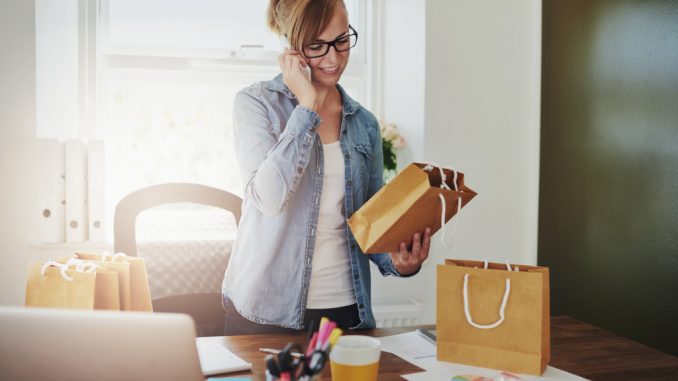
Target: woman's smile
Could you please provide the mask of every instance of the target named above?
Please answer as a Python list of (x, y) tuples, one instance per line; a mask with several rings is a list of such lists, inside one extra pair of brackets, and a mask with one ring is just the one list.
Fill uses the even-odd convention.
[(339, 65), (333, 65), (335, 66), (325, 67), (319, 67), (318, 69), (323, 73), (333, 75), (338, 73), (338, 71)]

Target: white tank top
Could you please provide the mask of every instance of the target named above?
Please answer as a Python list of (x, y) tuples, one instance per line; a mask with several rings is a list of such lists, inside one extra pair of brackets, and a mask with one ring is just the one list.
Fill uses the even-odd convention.
[(351, 268), (347, 244), (346, 221), (344, 210), (345, 180), (345, 169), (343, 156), (339, 141), (323, 145), (324, 163), (323, 189), (321, 195), (315, 247), (312, 262), (312, 267), (310, 283), (307, 300), (307, 308), (316, 309), (336, 308), (354, 304), (356, 300), (351, 277)]

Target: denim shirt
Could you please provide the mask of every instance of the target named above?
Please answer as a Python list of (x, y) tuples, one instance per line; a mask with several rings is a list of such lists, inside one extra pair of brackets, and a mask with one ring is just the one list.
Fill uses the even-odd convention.
[[(243, 209), (237, 236), (223, 282), (223, 292), (242, 316), (254, 322), (298, 329), (302, 328), (310, 279), (312, 258), (314, 251), (321, 193), (323, 188), (323, 149), (317, 130), (322, 120), (316, 113), (300, 105), (294, 95), (283, 83), (281, 74), (272, 80), (257, 83), (238, 92), (234, 104), (234, 133), (236, 153), (244, 185)], [(345, 165), (345, 216), (349, 217), (383, 186), (383, 157), (380, 131), (376, 118), (348, 96), (341, 86), (337, 85), (343, 101), (343, 108), (340, 133), (340, 143)], [(353, 328), (372, 328), (376, 326), (371, 306), (371, 285), (369, 259), (373, 261), (383, 275), (399, 275), (387, 253), (363, 255), (349, 228), (344, 224), (354, 290), (361, 324)]]

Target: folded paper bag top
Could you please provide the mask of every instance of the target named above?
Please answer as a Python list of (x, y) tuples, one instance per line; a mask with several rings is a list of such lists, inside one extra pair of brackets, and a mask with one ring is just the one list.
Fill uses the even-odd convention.
[(367, 254), (399, 251), (400, 241), (411, 245), (413, 233), (422, 232), (429, 226), (434, 234), (441, 228), (441, 215), (443, 208), (439, 195), (443, 195), (445, 202), (445, 222), (449, 221), (458, 211), (460, 199), (463, 208), (477, 193), (464, 185), (464, 174), (444, 167), (445, 183), (450, 190), (440, 186), (443, 184), (440, 168), (424, 163), (412, 163), (381, 189), (348, 219), (348, 224), (362, 251)]

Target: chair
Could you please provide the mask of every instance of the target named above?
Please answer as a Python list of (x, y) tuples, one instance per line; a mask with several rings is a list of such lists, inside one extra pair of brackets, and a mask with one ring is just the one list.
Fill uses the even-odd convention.
[[(221, 290), (219, 286), (210, 286), (208, 290), (202, 285), (194, 284), (186, 279), (202, 279), (202, 271), (208, 268), (212, 276), (222, 277), (230, 257), (230, 250), (227, 256), (207, 256), (199, 260), (185, 256), (181, 253), (173, 259), (164, 260), (162, 251), (152, 262), (150, 257), (146, 258), (153, 307), (155, 312), (179, 312), (189, 314), (194, 319), (198, 336), (222, 336), (224, 321), (224, 314)], [(165, 204), (182, 203), (195, 203), (220, 208), (234, 214), (236, 227), (240, 220), (242, 199), (231, 193), (204, 185), (185, 183), (166, 183), (140, 189), (124, 197), (116, 207), (114, 217), (114, 244), (115, 252), (122, 252), (130, 256), (136, 256), (140, 254), (136, 236), (137, 217), (144, 210)], [(170, 277), (169, 281), (182, 283), (179, 289), (170, 290), (154, 288), (154, 284), (158, 284), (160, 276)], [(203, 270), (191, 270), (195, 261), (209, 261), (201, 264)], [(168, 244), (177, 246), (176, 242)]]

